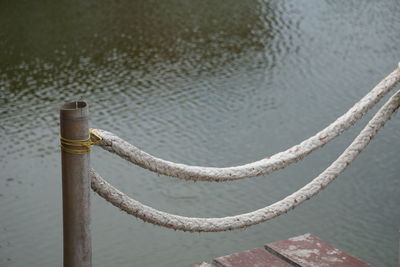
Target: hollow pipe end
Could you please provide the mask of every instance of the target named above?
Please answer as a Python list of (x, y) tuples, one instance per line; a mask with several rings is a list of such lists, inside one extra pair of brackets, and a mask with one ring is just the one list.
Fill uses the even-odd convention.
[(71, 102), (63, 104), (60, 108), (60, 119), (63, 120), (78, 120), (87, 119), (88, 117), (88, 106), (87, 102), (83, 101), (73, 101), (75, 102)]

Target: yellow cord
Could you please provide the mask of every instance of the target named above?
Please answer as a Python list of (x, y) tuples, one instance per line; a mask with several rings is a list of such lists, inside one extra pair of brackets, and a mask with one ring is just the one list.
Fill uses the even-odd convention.
[[(73, 154), (84, 154), (90, 152), (90, 146), (99, 142), (103, 139), (91, 129), (89, 129), (89, 133), (90, 137), (88, 139), (82, 140), (75, 140), (64, 138), (65, 137), (60, 137), (61, 145), (60, 144), (62, 151)], [(79, 148), (81, 149), (74, 149), (66, 147), (64, 146), (70, 146)]]

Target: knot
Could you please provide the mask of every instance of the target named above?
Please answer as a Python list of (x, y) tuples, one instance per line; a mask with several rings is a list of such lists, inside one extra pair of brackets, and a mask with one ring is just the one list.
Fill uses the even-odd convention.
[(99, 135), (94, 132), (90, 127), (89, 132), (89, 138), (84, 140), (74, 140), (65, 138), (61, 136), (60, 139), (61, 144), (60, 146), (62, 150), (62, 151), (73, 154), (84, 154), (90, 152), (90, 146), (99, 143), (102, 139)]

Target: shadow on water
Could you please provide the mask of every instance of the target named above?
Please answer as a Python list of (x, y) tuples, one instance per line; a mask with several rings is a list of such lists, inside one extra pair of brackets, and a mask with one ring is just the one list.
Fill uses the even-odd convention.
[[(196, 103), (196, 95), (189, 95), (196, 90), (206, 90), (200, 97), (206, 97), (204, 93), (221, 96), (220, 90), (230, 90), (233, 96), (242, 96), (247, 93), (220, 86), (217, 90), (210, 80), (214, 77), (227, 79), (244, 71), (267, 70), (273, 67), (279, 54), (287, 48), (274, 46), (274, 39), (279, 35), (280, 29), (273, 6), (267, 3), (261, 4), (255, 1), (214, 2), (210, 1), (104, 1), (26, 1), (2, 3), (0, 23), (2, 34), (0, 46), (1, 70), (0, 77), (1, 95), (0, 118), (2, 122), (1, 130), (13, 145), (23, 136), (27, 136), (34, 154), (39, 152), (32, 140), (52, 138), (55, 133), (56, 109), (60, 103), (79, 98), (101, 106), (102, 112), (110, 114), (108, 124), (113, 128), (113, 112), (124, 117), (127, 110), (137, 112), (142, 109), (157, 109), (166, 107), (159, 102), (175, 105), (183, 100)], [(54, 144), (48, 139), (52, 146), (42, 148), (45, 153), (51, 151)], [(18, 150), (14, 147), (4, 152), (2, 156)]]
[(265, 46), (265, 38), (270, 38), (274, 35), (273, 22), (274, 10), (268, 7), (269, 30), (260, 19), (256, 1), (240, 1), (215, 3), (211, 1), (194, 1), (189, 3), (185, 1), (102, 1), (78, 1), (55, 3), (48, 1), (24, 2), (19, 4), (3, 3), (1, 23), (3, 30), (3, 43), (8, 49), (1, 52), (9, 64), (11, 59), (18, 60), (34, 57), (58, 59), (57, 52), (67, 52), (69, 58), (73, 55), (78, 57), (89, 56), (95, 60), (102, 57), (114, 48), (127, 53), (131, 56), (146, 56), (145, 61), (154, 60), (158, 57), (171, 61), (179, 59), (187, 53), (197, 52), (207, 58), (215, 56), (221, 56), (221, 52), (227, 51), (234, 55), (252, 47), (257, 47), (261, 49)]

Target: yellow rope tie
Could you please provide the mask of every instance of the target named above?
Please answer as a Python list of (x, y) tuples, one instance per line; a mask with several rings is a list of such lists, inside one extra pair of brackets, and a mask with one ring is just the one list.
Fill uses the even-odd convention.
[[(62, 150), (62, 151), (73, 154), (84, 154), (90, 152), (90, 146), (99, 143), (102, 139), (99, 135), (92, 131), (92, 129), (89, 129), (89, 138), (84, 140), (75, 140), (69, 139), (62, 137), (60, 137), (61, 144), (60, 146)], [(70, 146), (79, 148), (81, 149), (75, 149), (66, 147), (66, 146)]]

